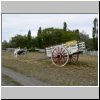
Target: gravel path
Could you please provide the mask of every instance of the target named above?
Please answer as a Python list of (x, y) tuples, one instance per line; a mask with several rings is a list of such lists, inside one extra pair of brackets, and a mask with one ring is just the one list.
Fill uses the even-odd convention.
[(7, 76), (19, 83), (23, 86), (51, 86), (49, 84), (42, 82), (41, 81), (36, 79), (32, 77), (28, 77), (17, 72), (7, 68), (3, 67), (2, 68), (2, 73)]

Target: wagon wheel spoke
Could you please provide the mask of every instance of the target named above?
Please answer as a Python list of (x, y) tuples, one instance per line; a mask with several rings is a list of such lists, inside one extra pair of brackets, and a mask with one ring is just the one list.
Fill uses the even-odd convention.
[[(56, 57), (58, 56), (54, 57), (53, 56), (54, 62), (55, 62), (61, 64), (65, 63), (68, 56), (69, 55), (65, 55), (63, 56), (62, 56), (61, 60)], [(57, 61), (58, 61), (59, 62), (57, 62)]]
[(52, 52), (52, 58), (51, 56), (53, 64), (57, 65), (58, 66), (65, 66), (63, 65), (67, 64), (69, 58), (68, 51), (67, 52), (66, 48), (59, 46), (57, 48), (56, 46)]
[(62, 57), (62, 63), (65, 63), (66, 62), (66, 58), (64, 57)]
[(64, 55), (65, 54), (66, 54), (65, 50), (64, 50), (60, 53)]
[(55, 55), (53, 54), (57, 55), (57, 50), (56, 52), (55, 48), (52, 54)]
[(80, 54), (74, 54), (70, 56), (69, 62), (72, 63), (76, 63), (78, 61), (79, 55)]

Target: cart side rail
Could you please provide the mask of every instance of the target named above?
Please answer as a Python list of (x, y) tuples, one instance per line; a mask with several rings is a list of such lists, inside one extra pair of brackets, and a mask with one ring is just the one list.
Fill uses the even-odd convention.
[(85, 50), (85, 42), (80, 42), (78, 43), (74, 46), (70, 47), (72, 46), (67, 47), (66, 43), (65, 43), (59, 45), (48, 47), (47, 46), (46, 51), (47, 57), (51, 57), (52, 51), (52, 50), (58, 46), (61, 46), (67, 49), (69, 53), (69, 55), (71, 55), (75, 53), (82, 52)]

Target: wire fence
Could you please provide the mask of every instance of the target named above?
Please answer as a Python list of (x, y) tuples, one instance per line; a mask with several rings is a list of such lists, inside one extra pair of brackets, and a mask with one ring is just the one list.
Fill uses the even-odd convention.
[(85, 51), (85, 53), (84, 54), (96, 56), (98, 56), (98, 51)]

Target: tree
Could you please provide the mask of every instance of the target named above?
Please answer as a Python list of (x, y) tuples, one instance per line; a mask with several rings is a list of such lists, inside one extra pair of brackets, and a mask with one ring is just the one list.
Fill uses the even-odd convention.
[(32, 41), (31, 31), (29, 29), (27, 36), (27, 47), (28, 49), (31, 48), (32, 44), (31, 45)]
[(77, 42), (78, 41), (80, 40), (79, 29), (74, 30), (75, 34), (76, 32), (78, 36), (77, 38)]
[(63, 30), (66, 31), (67, 31), (67, 25), (65, 21), (64, 23)]
[[(32, 37), (31, 34), (31, 30), (29, 30), (27, 35), (21, 36), (23, 35), (16, 35), (14, 38), (13, 36), (9, 43), (11, 45), (9, 46), (15, 48), (18, 47), (22, 47), (20, 48), (26, 47), (30, 50), (34, 49), (36, 47), (41, 49), (51, 46), (59, 44), (66, 43), (68, 41), (75, 40), (79, 40), (79, 31), (78, 29), (73, 31), (74, 30), (69, 30), (67, 29), (67, 25), (65, 21), (64, 24), (63, 29), (56, 28), (50, 27), (51, 28), (46, 28), (42, 30), (40, 26), (37, 33), (38, 34), (37, 37)], [(81, 35), (81, 36), (85, 37), (81, 39), (87, 39), (85, 35)]]
[(92, 34), (93, 32), (93, 39), (94, 49), (97, 50), (98, 50), (98, 19), (96, 17), (93, 22), (93, 26), (94, 25), (92, 30), (93, 30)]
[(42, 32), (41, 27), (39, 27), (38, 32), (38, 36), (41, 35)]
[(10, 47), (14, 48), (21, 47), (21, 48), (26, 47), (27, 41), (27, 37), (25, 36), (19, 35), (19, 34), (15, 36), (11, 38), (11, 39), (9, 43)]
[(5, 50), (7, 50), (5, 49), (9, 47), (9, 44), (5, 39), (2, 43), (2, 49)]
[(53, 27), (49, 28), (43, 29), (41, 35), (38, 35), (36, 41), (37, 39), (37, 44), (38, 48), (43, 48), (55, 45), (59, 44), (64, 43), (71, 40), (78, 40), (79, 36), (78, 32), (74, 31), (74, 32), (70, 30), (71, 31), (65, 31), (62, 29), (54, 28)]
[(93, 39), (94, 38), (89, 38), (88, 42), (88, 46), (89, 50), (94, 50)]
[(79, 33), (80, 38), (80, 42), (83, 41), (81, 42), (85, 42), (85, 44), (86, 48), (87, 48), (91, 47), (89, 45), (89, 35), (87, 34), (86, 33), (83, 29), (82, 32)]

